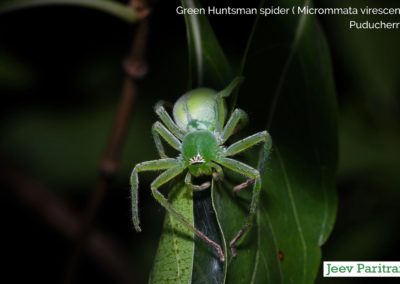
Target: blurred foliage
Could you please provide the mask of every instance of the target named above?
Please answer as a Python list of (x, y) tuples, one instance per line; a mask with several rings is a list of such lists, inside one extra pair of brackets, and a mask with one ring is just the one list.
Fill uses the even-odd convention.
[[(84, 209), (98, 174), (98, 166), (105, 147), (120, 96), (123, 72), (121, 66), (130, 44), (133, 30), (129, 25), (104, 13), (76, 7), (51, 7), (39, 9), (29, 9), (0, 15), (0, 32), (2, 40), (0, 44), (0, 91), (2, 96), (0, 130), (0, 167), (8, 171), (14, 170), (38, 182), (43, 188), (44, 192), (51, 191), (64, 197), (69, 206), (76, 209)], [(149, 64), (152, 68), (147, 78), (138, 83), (139, 93), (123, 149), (121, 169), (98, 214), (97, 223), (106, 228), (125, 251), (130, 251), (132, 267), (137, 263), (141, 266), (127, 273), (139, 272), (135, 277), (139, 284), (147, 281), (162, 226), (162, 210), (154, 202), (145, 190), (142, 195), (144, 230), (143, 234), (135, 234), (131, 225), (129, 203), (129, 186), (127, 180), (133, 165), (137, 162), (157, 157), (151, 136), (151, 125), (156, 117), (152, 107), (160, 97), (173, 101), (177, 95), (175, 90), (184, 90), (187, 80), (176, 80), (175, 74), (168, 71), (172, 65), (177, 73), (184, 75), (187, 69), (182, 56), (186, 50), (183, 18), (179, 23), (183, 28), (177, 40), (170, 43), (171, 50), (160, 52), (155, 46), (165, 43), (167, 35), (177, 31), (172, 27), (159, 25), (155, 20), (152, 31), (157, 35), (150, 39), (153, 44), (148, 50)], [(8, 260), (6, 278), (12, 275), (14, 282), (25, 282), (28, 278), (39, 279), (44, 283), (55, 283), (58, 278), (63, 276), (65, 263), (70, 256), (70, 244), (65, 237), (43, 222), (39, 215), (9, 189), (9, 185), (3, 187), (3, 175), (0, 179), (1, 186), (2, 216), (6, 216), (13, 211), (13, 217), (4, 222), (9, 231), (4, 240), (9, 245), (2, 247), (4, 255)], [(100, 274), (97, 260), (84, 257), (77, 278), (100, 283), (112, 283), (115, 277), (102, 268)], [(28, 263), (25, 274), (16, 273), (21, 259)], [(149, 180), (149, 176), (143, 175), (143, 185)]]
[[(34, 111), (16, 112), (1, 129), (0, 147), (14, 153), (12, 158), (26, 161), (25, 166), (36, 176), (48, 184), (55, 184), (54, 188), (58, 190), (69, 190), (83, 186), (89, 188), (95, 181), (97, 177), (97, 167), (109, 133), (115, 113), (115, 108), (98, 107), (89, 112), (85, 110), (58, 111), (54, 109), (50, 110), (40, 108)], [(124, 166), (130, 167), (135, 161), (127, 157), (135, 157), (135, 160), (140, 161), (152, 154), (152, 149), (145, 146), (152, 143), (151, 135), (145, 135), (140, 139), (135, 139), (137, 133), (146, 133), (150, 126), (151, 119), (149, 114), (137, 113), (137, 118), (132, 125), (126, 138), (136, 142), (125, 150)]]
[(32, 74), (31, 69), (30, 71), (27, 65), (23, 62), (16, 56), (9, 52), (4, 50), (0, 50), (0, 84), (1, 88), (15, 90), (19, 91), (28, 88), (32, 83)]
[[(400, 165), (400, 87), (398, 80), (400, 73), (400, 56), (398, 52), (400, 45), (399, 30), (368, 30), (360, 31), (348, 29), (349, 19), (360, 21), (382, 20), (395, 21), (397, 17), (387, 16), (359, 16), (322, 17), (333, 52), (340, 97), (340, 143), (339, 192), (341, 199), (338, 214), (338, 222), (324, 253), (325, 260), (397, 260), (400, 249), (398, 242), (400, 235), (400, 227), (396, 219), (398, 219), (397, 201), (400, 197), (400, 180), (398, 172)], [(351, 2), (352, 7), (398, 7), (398, 1), (389, 0), (379, 1), (356, 1)], [(363, 279), (320, 279), (320, 283), (363, 283)], [(318, 5), (325, 7), (344, 7), (343, 1), (333, 0), (334, 1), (318, 0)]]
[[(383, 30), (379, 31), (352, 31), (348, 29), (348, 20), (353, 19), (360, 21), (376, 19), (370, 16), (360, 16), (354, 17), (344, 16), (325, 19), (326, 24), (332, 35), (331, 40), (340, 69), (343, 73), (340, 80), (347, 80), (340, 86), (341, 93), (341, 153), (340, 176), (350, 175), (354, 172), (365, 172), (377, 170), (384, 174), (398, 180), (398, 175), (392, 173), (400, 161), (399, 136), (399, 85), (398, 81), (400, 70), (399, 64), (400, 58), (398, 51), (400, 47), (400, 41), (397, 36), (398, 31)], [(352, 1), (352, 6), (357, 7), (396, 7), (397, 1)], [(319, 0), (318, 4), (329, 7), (343, 7), (343, 3), (339, 1), (323, 1)], [(379, 17), (390, 21), (394, 17)]]

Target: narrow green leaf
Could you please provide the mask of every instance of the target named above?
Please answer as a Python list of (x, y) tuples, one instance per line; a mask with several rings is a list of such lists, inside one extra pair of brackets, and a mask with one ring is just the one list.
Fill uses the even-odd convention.
[[(154, 263), (153, 270), (149, 282), (153, 284), (160, 283), (182, 284), (190, 283), (192, 275), (194, 248), (194, 236), (193, 232), (179, 222), (167, 212), (164, 223), (163, 231)], [(172, 205), (194, 225), (193, 212), (193, 206), (192, 191), (188, 189), (182, 181), (176, 183), (173, 187), (168, 197)]]
[(13, 1), (7, 1), (0, 4), (0, 13), (6, 13), (20, 10), (24, 9), (31, 8), (46, 6), (76, 6), (89, 8), (98, 10), (103, 12), (108, 13), (119, 18), (123, 20), (131, 23), (135, 22), (139, 20), (137, 13), (131, 8), (126, 5), (117, 2), (106, 0), (17, 0)]
[[(312, 16), (298, 16), (291, 15), (282, 17), (259, 17), (249, 49), (244, 69), (246, 81), (241, 90), (247, 96), (243, 102), (239, 95), (239, 105), (254, 101), (250, 121), (267, 121), (266, 126), (273, 139), (273, 151), (263, 176), (263, 186), (260, 204), (253, 229), (239, 247), (237, 257), (228, 260), (227, 283), (313, 283), (321, 261), (321, 248), (333, 227), (336, 210), (335, 179), (337, 153), (336, 104), (329, 51), (325, 38), (316, 18)], [(213, 189), (213, 198), (217, 212), (218, 220), (222, 227), (226, 241), (232, 239), (243, 222), (248, 210), (250, 190), (241, 192), (236, 198), (231, 192), (232, 185), (225, 182), (224, 186)], [(269, 1), (265, 6), (277, 5), (288, 7), (295, 5), (312, 5), (311, 1), (284, 0), (286, 1)], [(255, 164), (254, 159), (250, 159), (250, 163)]]
[[(189, 50), (189, 55), (190, 73), (189, 84), (190, 88), (201, 86), (205, 86), (209, 88), (222, 89), (232, 80), (233, 76), (232, 70), (222, 49), (205, 15), (191, 15), (185, 14), (185, 18)], [(181, 0), (182, 6), (186, 8), (200, 8), (201, 6), (197, 0)]]

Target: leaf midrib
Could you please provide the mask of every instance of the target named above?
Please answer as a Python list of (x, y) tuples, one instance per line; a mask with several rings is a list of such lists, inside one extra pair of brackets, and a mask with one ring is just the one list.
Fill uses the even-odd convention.
[[(182, 284), (181, 275), (180, 260), (177, 245), (176, 232), (174, 228), (174, 226), (171, 226), (173, 238), (173, 251), (175, 256), (177, 269), (177, 277), (180, 283)], [(173, 217), (169, 214), (168, 214), (171, 224), (175, 223), (174, 222)]]

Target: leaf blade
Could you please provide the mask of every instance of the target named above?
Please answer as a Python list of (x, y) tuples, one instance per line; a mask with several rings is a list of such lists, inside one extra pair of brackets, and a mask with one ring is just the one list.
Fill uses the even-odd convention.
[[(257, 106), (252, 108), (255, 121), (266, 121), (273, 140), (273, 150), (267, 171), (263, 174), (263, 189), (259, 210), (256, 218), (257, 226), (241, 244), (237, 258), (230, 261), (227, 274), (227, 283), (313, 283), (318, 269), (321, 255), (320, 247), (326, 240), (333, 226), (336, 210), (336, 200), (334, 180), (337, 161), (337, 140), (336, 107), (329, 51), (326, 41), (315, 18), (310, 16), (290, 17), (258, 18), (253, 42), (245, 55), (247, 62), (244, 69), (245, 83), (241, 90), (247, 95), (244, 103), (255, 101)], [(217, 214), (227, 240), (235, 235), (230, 227), (237, 227), (238, 223), (230, 220), (242, 220), (247, 212), (236, 206), (227, 211), (226, 196), (219, 196), (221, 191), (215, 190), (215, 200), (222, 202), (217, 208), (225, 208)], [(281, 1), (273, 4), (284, 6), (299, 5), (308, 5), (312, 1)], [(250, 263), (254, 264), (251, 275), (246, 274)], [(240, 198), (249, 198), (249, 193), (243, 193)], [(270, 33), (275, 36), (267, 39), (265, 35)], [(254, 156), (249, 160), (254, 162)], [(237, 198), (231, 201), (238, 202)]]
[[(155, 284), (160, 283), (180, 283), (178, 284), (190, 283), (192, 276), (192, 267), (194, 251), (194, 233), (167, 212), (165, 217), (163, 230), (156, 255), (152, 272), (150, 276), (149, 283)], [(183, 181), (175, 183), (171, 191), (168, 199), (177, 211), (182, 214), (194, 225), (193, 210), (192, 191), (187, 188)]]

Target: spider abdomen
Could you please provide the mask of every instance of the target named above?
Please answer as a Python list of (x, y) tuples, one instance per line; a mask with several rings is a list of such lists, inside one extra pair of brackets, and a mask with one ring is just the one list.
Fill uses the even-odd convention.
[[(217, 92), (211, 89), (203, 88), (199, 88), (190, 91), (182, 96), (180, 98), (174, 105), (173, 112), (174, 119), (179, 127), (188, 131), (199, 130), (208, 130), (212, 131), (215, 129), (217, 120), (216, 103), (215, 97)], [(226, 113), (223, 113), (223, 117), (225, 117)]]

